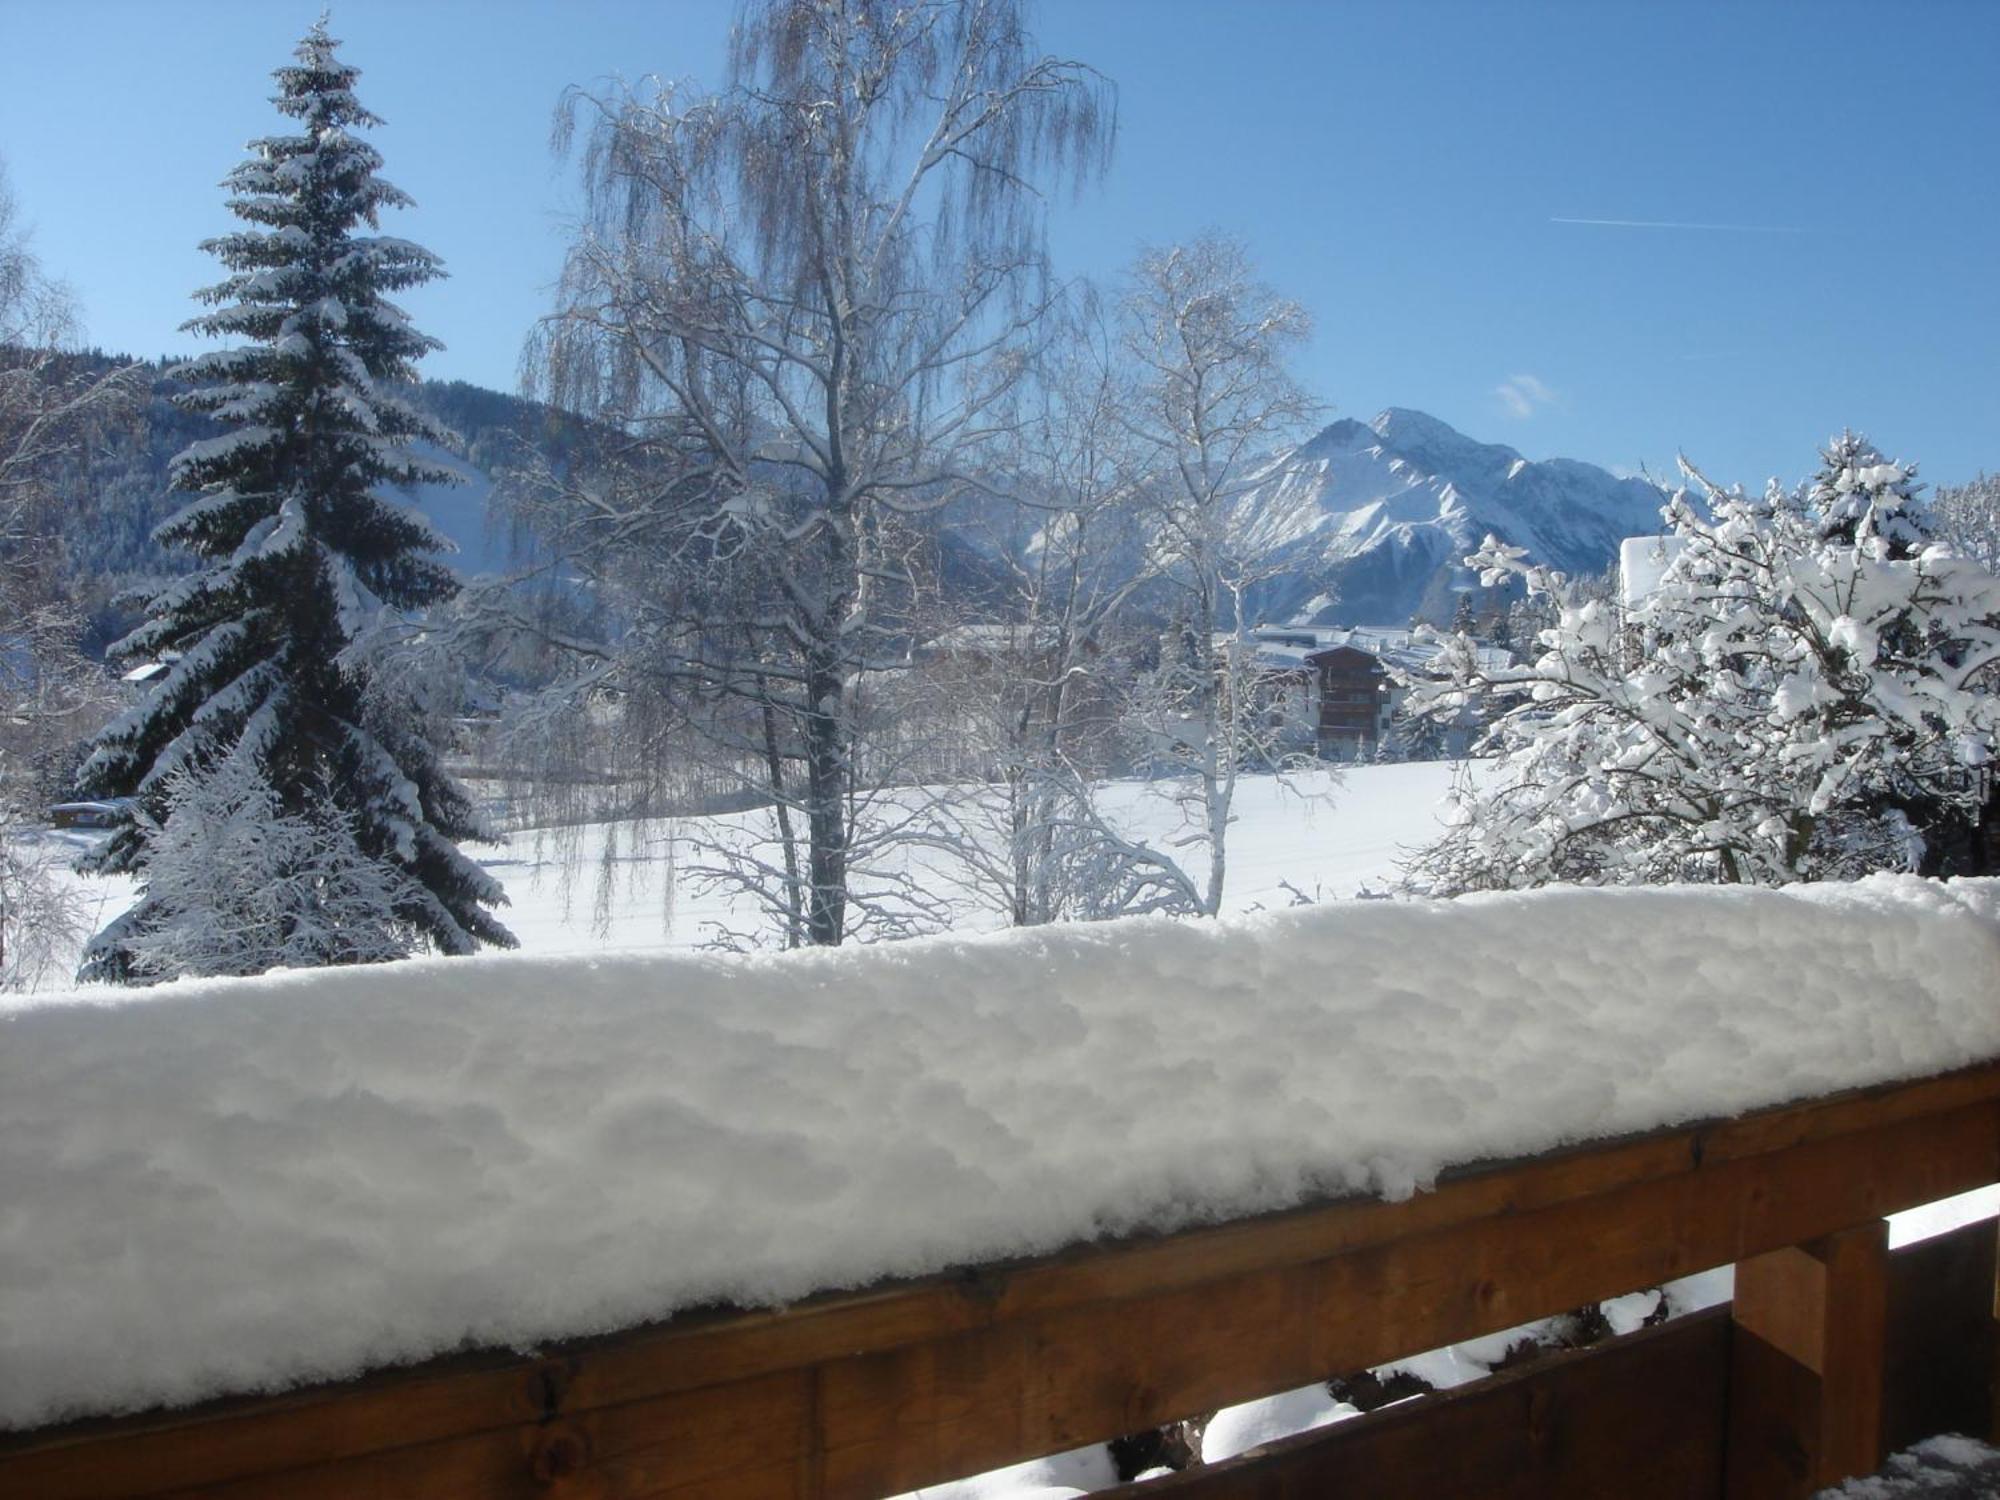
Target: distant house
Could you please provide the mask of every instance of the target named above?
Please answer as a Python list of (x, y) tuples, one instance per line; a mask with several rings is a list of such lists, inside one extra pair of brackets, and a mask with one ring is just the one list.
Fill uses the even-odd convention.
[[(1259, 626), (1250, 633), (1260, 671), (1304, 688), (1299, 732), (1316, 754), (1329, 759), (1356, 759), (1373, 755), (1387, 738), (1408, 691), (1396, 673), (1421, 673), (1444, 648), (1438, 643), (1397, 627)], [(1480, 726), (1470, 723), (1448, 729), (1442, 751), (1453, 756), (1467, 752)], [(1495, 668), (1511, 664), (1510, 654), (1495, 647), (1480, 647), (1482, 664)]]
[(49, 808), (49, 819), (52, 827), (78, 829), (109, 829), (129, 820), (135, 803), (130, 797), (57, 803)]
[(1305, 660), (1315, 674), (1318, 748), (1323, 757), (1356, 758), (1373, 753), (1387, 733), (1400, 695), (1389, 676), (1382, 657), (1360, 646), (1343, 644), (1311, 652)]
[(167, 651), (156, 659), (146, 661), (121, 674), (119, 681), (124, 691), (135, 697), (144, 697), (157, 682), (162, 679), (181, 658), (181, 652)]
[(1627, 538), (1621, 543), (1618, 576), (1620, 604), (1627, 610), (1635, 608), (1657, 591), (1667, 571), (1686, 549), (1687, 537), (1670, 535)]
[[(1112, 684), (1078, 668), (1100, 654), (1094, 640), (1065, 640), (1052, 622), (965, 622), (931, 636), (910, 641), (901, 658), (884, 657), (855, 675), (851, 712), (870, 721), (857, 762), (887, 780), (940, 782), (995, 780), (1020, 763), (1025, 703), (1037, 703), (1036, 716), (1047, 710), (1042, 696), (1060, 681), (1066, 698), (1065, 721), (1101, 731), (1111, 712)], [(1081, 754), (1099, 757), (1109, 754), (1107, 736), (1098, 732)], [(1069, 671), (1056, 669), (1059, 654), (1069, 663)]]

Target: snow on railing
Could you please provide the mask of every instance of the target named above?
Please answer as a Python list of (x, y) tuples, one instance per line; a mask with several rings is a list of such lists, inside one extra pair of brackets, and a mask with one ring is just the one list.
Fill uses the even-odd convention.
[(0, 1158), (7, 1162), (0, 1254), (0, 1426), (324, 1379), (473, 1344), (509, 1346), (619, 1328), (699, 1304), (772, 1305), (817, 1291), (1052, 1250), (1105, 1235), (1218, 1221), (1354, 1193), (1406, 1199), (1451, 1164), (1512, 1157), (2000, 1057), (2000, 883), (1881, 877), (1852, 887), (1584, 891), (1320, 907), (1226, 922), (1139, 921), (746, 960), (680, 956), (454, 959), (62, 997), (8, 1013), (0, 1039)]

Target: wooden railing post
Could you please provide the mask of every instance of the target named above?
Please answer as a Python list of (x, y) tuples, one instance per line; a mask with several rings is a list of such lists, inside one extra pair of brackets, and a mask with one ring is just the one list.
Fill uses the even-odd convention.
[(1805, 1497), (1848, 1477), (1873, 1473), (1883, 1463), (1883, 1383), (1887, 1288), (1887, 1225), (1876, 1221), (1744, 1260), (1736, 1268), (1726, 1495), (1735, 1500)]
[(1991, 1356), (1987, 1362), (1988, 1387), (1987, 1394), (1989, 1430), (1985, 1435), (1989, 1442), (2000, 1443), (2000, 1219), (1993, 1225), (1996, 1241), (1994, 1291), (1993, 1296), (1994, 1336)]

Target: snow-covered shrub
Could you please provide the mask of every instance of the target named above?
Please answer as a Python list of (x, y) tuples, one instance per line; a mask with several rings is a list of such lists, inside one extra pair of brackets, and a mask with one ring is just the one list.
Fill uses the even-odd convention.
[(1939, 486), (1932, 498), (1931, 515), (1938, 537), (1955, 552), (1974, 559), (1991, 568), (2000, 569), (2000, 474), (1981, 473), (1961, 486)]
[(1849, 434), (1833, 443), (1817, 479), (1794, 493), (1773, 486), (1759, 499), (1715, 487), (1684, 463), (1688, 484), (1667, 503), (1658, 579), (1621, 600), (1582, 598), (1564, 577), (1492, 539), (1470, 561), (1489, 585), (1514, 576), (1557, 613), (1527, 665), (1484, 670), (1462, 638), (1444, 656), (1445, 677), (1417, 691), (1425, 712), (1453, 715), (1475, 706), (1493, 722), (1484, 744), (1498, 758), (1456, 793), (1450, 833), (1412, 863), (1412, 882), (1438, 891), (1531, 886), (1553, 881), (1641, 883), (1687, 880), (1771, 884), (1917, 866), (1940, 835), (1979, 819), (2000, 713), (1991, 689), (1999, 646), (2000, 582), (1987, 568), (1928, 542), (1912, 474)]
[(87, 929), (84, 905), (74, 885), (60, 878), (58, 856), (41, 842), (19, 810), (0, 798), (0, 994), (31, 991), (62, 982)]
[(185, 767), (174, 774), (167, 819), (152, 838), (144, 918), (119, 929), (136, 978), (147, 980), (261, 973), (273, 969), (389, 961), (412, 954), (422, 935), (398, 914), (414, 896), (407, 876), (365, 855), (357, 841), (357, 820), (327, 798), (309, 812), (285, 813), (269, 784), (248, 757), (233, 757), (208, 772)]

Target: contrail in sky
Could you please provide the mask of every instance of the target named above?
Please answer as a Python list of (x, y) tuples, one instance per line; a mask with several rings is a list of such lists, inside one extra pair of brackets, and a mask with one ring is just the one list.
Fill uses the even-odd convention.
[(1558, 224), (1646, 229), (1802, 234), (1810, 231), (1801, 226), (1788, 226), (1640, 220), (1551, 216), (1550, 222)]

